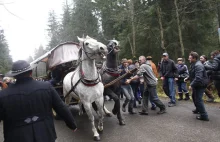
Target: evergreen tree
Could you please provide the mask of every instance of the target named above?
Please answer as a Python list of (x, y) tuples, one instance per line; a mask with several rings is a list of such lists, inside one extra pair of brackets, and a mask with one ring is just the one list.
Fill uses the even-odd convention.
[(46, 53), (46, 49), (45, 51), (42, 45), (40, 45), (39, 48), (35, 49), (34, 54), (34, 58), (35, 60), (41, 56)]
[(49, 17), (48, 24), (49, 29), (47, 29), (49, 38), (50, 38), (49, 44), (47, 48), (48, 48), (48, 50), (52, 49), (53, 48), (59, 44), (60, 44), (61, 41), (60, 36), (60, 26), (58, 20), (57, 22), (57, 18), (56, 15), (54, 11), (52, 11), (49, 13)]
[(11, 70), (12, 63), (12, 59), (10, 55), (9, 54), (10, 50), (9, 52), (9, 48), (3, 32), (1, 32), (0, 35), (0, 73), (5, 73), (10, 70)]

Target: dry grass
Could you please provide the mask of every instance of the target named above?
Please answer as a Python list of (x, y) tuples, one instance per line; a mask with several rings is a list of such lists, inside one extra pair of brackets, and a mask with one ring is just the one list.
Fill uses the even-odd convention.
[[(159, 80), (157, 88), (158, 94), (160, 97), (167, 97), (163, 90), (162, 83), (162, 82), (163, 81)], [(213, 90), (214, 99), (215, 97), (215, 102), (216, 102), (220, 103), (220, 98), (219, 98), (215, 89), (214, 86), (212, 87), (214, 91)], [(204, 95), (203, 99), (206, 100), (208, 99), (206, 95)], [(178, 95), (176, 95), (176, 98), (178, 98)], [(191, 95), (191, 92), (190, 93)]]

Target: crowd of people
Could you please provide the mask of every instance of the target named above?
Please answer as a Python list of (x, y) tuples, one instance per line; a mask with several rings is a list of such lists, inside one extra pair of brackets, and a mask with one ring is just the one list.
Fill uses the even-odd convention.
[[(128, 104), (128, 112), (131, 114), (136, 114), (133, 108), (137, 107), (137, 101), (140, 105), (142, 101), (142, 109), (139, 113), (142, 115), (148, 115), (148, 99), (151, 103), (151, 109), (156, 111), (156, 107), (160, 108), (158, 114), (162, 114), (166, 112), (166, 108), (164, 104), (159, 100), (156, 87), (158, 83), (158, 78), (162, 79), (164, 93), (169, 97), (168, 107), (172, 107), (176, 106), (176, 89), (177, 87), (179, 97), (178, 101), (186, 100), (184, 101), (190, 100), (190, 89), (193, 102), (195, 106), (195, 110), (191, 110), (195, 114), (201, 114), (195, 118), (199, 120), (209, 121), (208, 115), (205, 109), (203, 101), (203, 96), (204, 92), (208, 97), (207, 102), (214, 102), (214, 97), (212, 87), (213, 81), (219, 97), (220, 97), (220, 54), (219, 50), (215, 50), (211, 54), (210, 60), (204, 55), (199, 56), (197, 52), (191, 52), (188, 59), (190, 63), (189, 69), (184, 62), (184, 58), (178, 58), (176, 63), (171, 59), (169, 57), (168, 53), (163, 53), (161, 62), (159, 63), (158, 68), (152, 61), (152, 56), (140, 56), (138, 62), (137, 60), (133, 62), (131, 59), (127, 60), (126, 58), (122, 59), (119, 69), (122, 75), (126, 73), (135, 68), (139, 68), (138, 72), (127, 77), (121, 80), (121, 87), (122, 97), (125, 96), (125, 100), (122, 106), (122, 111), (126, 113), (126, 107)], [(190, 85), (187, 87), (187, 81), (190, 81)]]
[[(213, 81), (219, 97), (220, 97), (220, 51), (216, 50), (211, 53), (211, 60), (207, 60), (207, 56), (203, 55), (199, 56), (197, 52), (191, 52), (188, 59), (190, 63), (189, 69), (184, 63), (183, 58), (178, 58), (176, 63), (170, 59), (168, 53), (164, 53), (158, 69), (152, 61), (152, 56), (140, 56), (138, 61), (132, 62), (132, 60), (122, 59), (122, 63), (119, 67), (120, 74), (122, 75), (127, 73), (130, 74), (121, 80), (121, 87), (122, 93), (125, 97), (125, 101), (122, 105), (122, 111), (126, 112), (127, 105), (129, 114), (136, 114), (134, 108), (138, 105), (135, 103), (143, 104), (139, 114), (144, 115), (148, 115), (148, 102), (151, 102), (151, 110), (156, 110), (157, 106), (160, 110), (156, 113), (161, 114), (166, 113), (166, 105), (159, 99), (157, 89), (158, 83), (158, 79), (162, 79), (164, 92), (169, 98), (168, 107), (173, 107), (177, 105), (176, 96), (176, 85), (178, 88), (178, 93), (179, 97), (178, 101), (191, 99), (189, 91), (190, 89), (195, 109), (191, 111), (195, 114), (199, 114), (196, 119), (204, 121), (209, 121), (208, 113), (206, 111), (203, 100), (203, 96), (204, 92), (208, 97), (208, 102), (213, 102), (214, 98), (210, 87)], [(53, 120), (52, 109), (54, 109), (58, 115), (62, 117), (68, 127), (74, 131), (76, 131), (77, 127), (74, 119), (70, 111), (61, 99), (56, 91), (49, 82), (36, 81), (32, 77), (32, 67), (26, 61), (20, 60), (13, 63), (12, 69), (8, 74), (9, 77), (13, 77), (17, 80), (15, 84), (7, 77), (0, 76), (0, 83), (1, 87), (0, 96), (0, 121), (3, 121), (4, 125), (4, 139), (8, 142), (20, 140), (21, 141), (35, 142), (46, 141), (54, 142), (56, 139), (56, 135)], [(137, 72), (133, 74), (129, 72), (135, 68), (139, 68)], [(190, 86), (187, 88), (187, 81), (190, 81)], [(10, 89), (5, 89), (8, 85)]]

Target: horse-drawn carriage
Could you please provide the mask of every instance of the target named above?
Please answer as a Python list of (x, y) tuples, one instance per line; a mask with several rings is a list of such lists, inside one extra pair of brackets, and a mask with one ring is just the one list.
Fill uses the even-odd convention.
[(62, 82), (65, 75), (74, 70), (76, 70), (75, 69), (77, 65), (76, 64), (78, 57), (79, 48), (79, 44), (74, 42), (66, 42), (58, 45), (49, 51), (32, 62), (31, 61), (31, 65), (36, 64), (37, 64), (35, 68), (33, 70), (33, 75), (34, 79), (41, 81), (50, 81), (62, 98), (63, 98), (63, 87)]
[[(50, 78), (50, 71), (53, 77), (53, 71), (57, 69), (61, 74), (60, 81), (56, 81), (54, 85), (56, 89), (65, 100), (66, 104), (71, 104), (71, 100), (77, 96), (78, 98), (76, 103), (80, 105), (80, 114), (83, 107), (90, 120), (92, 125), (92, 129), (94, 136), (94, 140), (100, 140), (99, 132), (103, 132), (103, 120), (104, 116), (103, 111), (107, 114), (111, 114), (104, 106), (104, 100), (103, 96), (104, 92), (104, 85), (105, 87), (105, 94), (112, 96), (115, 103), (112, 113), (117, 116), (120, 125), (126, 125), (121, 115), (120, 110), (120, 101), (116, 94), (114, 89), (108, 87), (113, 85), (120, 80), (123, 76), (119, 77), (116, 57), (118, 50), (118, 42), (112, 39), (107, 46), (96, 40), (87, 36), (86, 38), (78, 38), (80, 45), (72, 42), (64, 43), (59, 45), (48, 52), (31, 63), (32, 64), (38, 64), (38, 66), (34, 69), (33, 74), (34, 77), (39, 80), (49, 80), (53, 85), (54, 81), (53, 78)], [(92, 104), (96, 104), (96, 110), (98, 117), (98, 130), (95, 126), (94, 115), (92, 112)], [(97, 61), (103, 60), (106, 54), (107, 56), (107, 60), (102, 67), (102, 65), (99, 67), (96, 66)], [(117, 88), (121, 86), (116, 85), (112, 88)]]

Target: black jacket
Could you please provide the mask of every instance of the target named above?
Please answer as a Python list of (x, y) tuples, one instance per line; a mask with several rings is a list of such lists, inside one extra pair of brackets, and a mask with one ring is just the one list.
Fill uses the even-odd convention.
[(178, 71), (173, 60), (169, 59), (166, 61), (162, 61), (160, 68), (160, 75), (161, 77), (170, 78), (178, 78)]
[(4, 136), (5, 142), (51, 142), (55, 141), (56, 137), (56, 133), (55, 131), (52, 113), (52, 108), (63, 118), (69, 128), (73, 130), (77, 128), (73, 117), (71, 113), (67, 108), (56, 91), (54, 89), (48, 82), (38, 82), (29, 77), (17, 80), (17, 82), (6, 89), (0, 92), (0, 122), (2, 119), (4, 126)]
[(207, 64), (205, 65), (205, 69), (208, 70), (212, 71), (210, 74), (212, 79), (215, 80), (220, 80), (220, 54), (218, 54), (213, 60), (212, 64)]
[(198, 62), (191, 64), (189, 72), (189, 77), (191, 84), (190, 82), (190, 86), (194, 87), (192, 88), (202, 87), (202, 88), (207, 86), (209, 82), (209, 80), (204, 66), (200, 61), (196, 61)]

